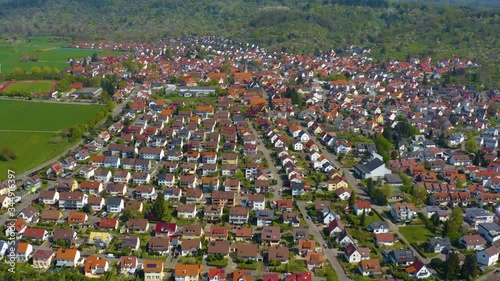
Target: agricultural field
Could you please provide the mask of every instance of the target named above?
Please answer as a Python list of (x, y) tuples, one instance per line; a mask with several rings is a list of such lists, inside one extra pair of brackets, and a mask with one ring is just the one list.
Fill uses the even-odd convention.
[[(96, 114), (102, 107), (95, 105), (79, 105), (50, 103), (26, 101), (0, 100), (0, 138), (0, 149), (7, 147), (15, 151), (17, 158), (10, 162), (0, 161), (0, 170), (5, 171), (10, 168), (20, 174), (21, 173), (47, 161), (68, 149), (73, 144), (64, 139), (58, 142), (53, 142), (59, 132), (76, 124), (82, 124), (86, 122)], [(6, 175), (0, 175), (0, 179), (4, 179)]]
[(36, 81), (17, 81), (5, 82), (3, 86), (0, 87), (0, 94), (17, 93), (44, 93), (49, 92), (54, 89), (56, 85), (56, 81), (44, 80), (38, 80)]
[[(0, 72), (5, 74), (10, 73), (17, 67), (21, 68), (28, 71), (34, 66), (56, 68), (60, 70), (65, 69), (69, 67), (68, 58), (82, 58), (93, 54), (95, 50), (86, 49), (64, 48), (67, 42), (60, 37), (53, 37), (44, 36), (40, 37), (34, 37), (27, 39), (23, 38), (13, 41), (0, 41)], [(104, 51), (98, 51), (98, 55), (119, 55), (123, 54), (122, 52)]]

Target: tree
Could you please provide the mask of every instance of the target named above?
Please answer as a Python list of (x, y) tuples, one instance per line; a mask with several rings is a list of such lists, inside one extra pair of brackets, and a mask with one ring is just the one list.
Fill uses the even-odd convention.
[(476, 139), (472, 137), (471, 137), (466, 141), (465, 145), (465, 149), (470, 153), (477, 153), (479, 147), (478, 143)]
[(391, 185), (386, 183), (386, 184), (383, 185), (383, 190), (382, 190), (387, 199), (390, 199), (392, 197), (393, 191), (393, 190)]
[(355, 191), (356, 190), (353, 190), (349, 199), (349, 207), (352, 211), (354, 209), (354, 205), (355, 205), (357, 199), (357, 195)]
[(360, 223), (359, 225), (360, 227), (364, 227), (366, 222), (366, 214), (364, 209), (363, 212), (360, 218)]
[(464, 263), (462, 266), (462, 278), (466, 279), (467, 280), (473, 280), (479, 274), (476, 256), (475, 254), (468, 254), (465, 259)]
[(463, 221), (463, 214), (461, 208), (457, 207), (455, 207), (452, 211), (449, 219), (445, 224), (445, 226), (443, 232), (444, 236), (448, 237), (451, 241), (458, 241), (458, 240), (462, 235), (462, 230), (461, 232)]
[(97, 62), (99, 61), (98, 54), (95, 52), (94, 52), (91, 57), (91, 61), (93, 62)]
[(141, 213), (138, 209), (130, 208), (126, 208), (123, 213), (123, 216), (125, 220), (132, 219), (136, 219), (141, 218), (143, 217)]
[(151, 208), (151, 211), (155, 218), (155, 219), (159, 221), (164, 219), (165, 218), (167, 214), (167, 210), (168, 206), (166, 201), (164, 200), (164, 196), (158, 196)]
[(417, 203), (421, 204), (426, 202), (428, 194), (426, 190), (423, 186), (415, 186), (412, 191), (412, 194), (417, 202)]
[(6, 161), (6, 162), (14, 160), (17, 158), (17, 154), (15, 150), (13, 148), (9, 147), (5, 147), (1, 149), (0, 154), (0, 160), (2, 161)]
[(444, 271), (446, 280), (453, 280), (457, 278), (459, 273), (460, 273), (460, 263), (458, 254), (455, 252), (451, 252), (445, 265)]

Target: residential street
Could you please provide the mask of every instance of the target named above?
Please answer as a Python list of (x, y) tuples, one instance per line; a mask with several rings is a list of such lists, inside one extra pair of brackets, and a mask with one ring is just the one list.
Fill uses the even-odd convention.
[[(283, 182), (280, 175), (278, 169), (277, 171), (276, 165), (271, 156), (271, 152), (264, 144), (263, 139), (258, 139), (258, 150), (262, 152), (269, 165), (268, 169), (271, 173), (272, 180), (273, 179), (275, 179), (277, 183), (274, 187), (273, 196), (272, 200), (275, 201), (279, 200), (280, 198), (279, 194), (279, 190), (283, 188)], [(253, 121), (251, 122), (249, 127), (255, 136), (259, 136), (260, 134), (255, 130)]]
[[(328, 260), (336, 272), (338, 276), (339, 280), (352, 280), (346, 273), (337, 258), (337, 256), (339, 253), (338, 249), (325, 249), (324, 252), (325, 256)], [(307, 215), (306, 204), (304, 201), (295, 201), (298, 207), (308, 226), (310, 232), (315, 238), (317, 242), (321, 245), (328, 243), (324, 239), (317, 226), (309, 219), (307, 219)]]

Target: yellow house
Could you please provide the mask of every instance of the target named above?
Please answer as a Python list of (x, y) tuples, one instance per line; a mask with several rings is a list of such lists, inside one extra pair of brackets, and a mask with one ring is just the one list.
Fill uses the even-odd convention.
[(70, 189), (67, 191), (74, 191), (78, 190), (79, 186), (78, 182), (74, 179), (58, 179), (56, 182), (55, 186), (56, 188), (65, 189)]
[(337, 178), (330, 180), (328, 180), (328, 191), (333, 191), (339, 188), (344, 187), (344, 188), (348, 188), (348, 184), (345, 180), (340, 177), (337, 177)]
[(381, 114), (375, 114), (373, 118), (374, 121), (378, 123), (379, 123), (379, 124), (384, 122), (384, 118), (383, 117)]
[(164, 280), (165, 276), (164, 270), (164, 266), (163, 261), (159, 260), (145, 260), (144, 263), (144, 280)]

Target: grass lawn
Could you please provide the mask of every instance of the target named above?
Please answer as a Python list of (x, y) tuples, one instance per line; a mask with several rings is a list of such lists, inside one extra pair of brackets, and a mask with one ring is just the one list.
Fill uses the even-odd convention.
[(4, 94), (15, 92), (20, 93), (18, 92), (27, 93), (42, 93), (49, 92), (53, 87), (55, 83), (54, 81), (46, 80), (39, 80), (37, 81), (16, 81), (11, 84), (4, 89), (0, 93), (6, 93)]
[(321, 269), (317, 270), (315, 275), (319, 277), (326, 277), (326, 281), (339, 281), (339, 278), (337, 274), (329, 262), (325, 262), (325, 263)]
[[(30, 40), (22, 39), (12, 42), (4, 41), (0, 42), (0, 61), (2, 68), (2, 73), (10, 73), (17, 67), (30, 71), (33, 66), (56, 68), (60, 70), (70, 67), (67, 62), (68, 58), (81, 58), (92, 55), (96, 50), (87, 49), (65, 48), (64, 47), (67, 43), (63, 40), (53, 40), (59, 38), (57, 37), (41, 36), (43, 37), (32, 37)], [(123, 54), (122, 52), (112, 51), (98, 51), (98, 55), (119, 55)], [(33, 61), (21, 62), (21, 57), (25, 54), (37, 58), (37, 61)]]
[[(92, 117), (101, 107), (99, 106), (58, 104), (23, 101), (0, 100), (0, 138), (0, 149), (4, 147), (8, 147), (13, 149), (18, 157), (14, 160), (9, 162), (0, 162), (0, 169), (5, 171), (9, 168), (19, 174), (36, 166), (60, 154), (70, 147), (73, 143), (63, 140), (58, 143), (51, 142), (57, 135), (57, 131), (64, 129), (76, 124), (80, 124), (84, 123)], [(7, 174), (0, 174), (0, 179), (5, 179)]]
[(408, 241), (408, 242), (416, 244), (422, 243), (428, 241), (429, 239), (430, 238), (435, 236), (431, 231), (427, 229), (423, 226), (409, 226), (407, 227), (399, 227), (399, 229), (401, 233)]

